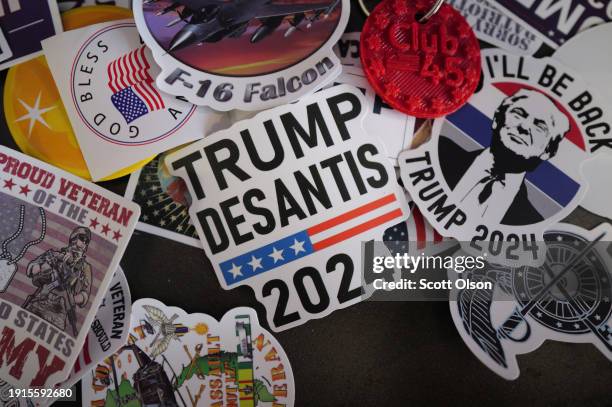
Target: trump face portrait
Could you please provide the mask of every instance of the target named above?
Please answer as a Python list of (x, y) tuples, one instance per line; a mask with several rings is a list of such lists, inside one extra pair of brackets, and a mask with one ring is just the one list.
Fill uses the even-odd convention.
[(444, 176), (448, 184), (462, 204), (463, 209), (478, 218), (510, 225), (522, 225), (536, 223), (543, 220), (543, 216), (531, 202), (525, 176), (536, 169), (541, 163), (554, 157), (558, 150), (561, 142), (570, 128), (569, 119), (553, 100), (539, 91), (523, 88), (504, 98), (494, 113), (490, 130), (489, 147), (467, 150), (448, 137), (440, 135), (439, 152)]
[[(569, 129), (569, 120), (557, 107), (553, 101), (542, 93), (533, 90), (521, 89), (504, 100), (495, 112), (492, 127), (492, 139), (491, 150), (497, 160), (518, 160), (517, 164), (524, 162), (526, 171), (532, 171), (541, 161), (545, 161), (551, 158), (556, 154), (559, 144)], [(507, 163), (510, 169), (513, 165)], [(516, 170), (520, 170), (520, 166)]]

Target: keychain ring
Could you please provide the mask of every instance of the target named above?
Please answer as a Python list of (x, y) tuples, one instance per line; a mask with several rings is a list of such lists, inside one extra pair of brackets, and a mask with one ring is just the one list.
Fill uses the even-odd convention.
[(370, 14), (370, 12), (366, 6), (365, 7), (364, 0), (358, 0), (359, 5), (361, 9), (366, 16), (369, 16)]
[[(446, 0), (436, 0), (436, 1), (429, 11), (421, 17), (418, 21), (420, 23), (424, 23), (428, 21), (431, 17), (437, 13), (444, 2)], [(364, 2), (364, 0), (358, 0), (359, 5), (361, 9), (366, 16), (370, 16), (370, 12), (366, 6)]]
[(418, 20), (419, 23), (424, 23), (426, 22), (439, 11), (445, 0), (436, 0), (436, 1), (429, 11)]

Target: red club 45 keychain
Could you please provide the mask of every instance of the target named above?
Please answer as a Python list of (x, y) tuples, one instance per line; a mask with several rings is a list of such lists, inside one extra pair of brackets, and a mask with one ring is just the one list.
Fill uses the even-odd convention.
[(481, 68), (479, 43), (469, 24), (455, 9), (441, 0), (436, 0), (432, 6), (432, 0), (384, 0), (379, 3), (366, 20), (361, 36), (360, 51), (363, 68), (370, 83), (378, 94), (392, 107), (412, 116), (428, 118), (442, 117), (460, 108), (474, 92), (479, 80)]

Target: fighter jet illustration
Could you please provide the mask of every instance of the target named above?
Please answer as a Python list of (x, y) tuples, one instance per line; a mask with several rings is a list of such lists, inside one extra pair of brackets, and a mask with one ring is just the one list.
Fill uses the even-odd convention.
[(155, 358), (156, 356), (160, 355), (166, 351), (172, 339), (178, 340), (188, 332), (188, 328), (181, 324), (175, 324), (174, 321), (179, 316), (175, 314), (169, 319), (159, 308), (149, 305), (142, 305), (146, 312), (145, 318), (154, 326), (160, 328), (150, 345), (150, 354), (151, 358)]
[[(287, 37), (304, 25), (309, 29), (316, 20), (328, 18), (342, 0), (331, 0), (326, 2), (314, 3), (279, 4), (274, 0), (174, 0), (170, 5), (157, 12), (157, 16), (173, 12), (179, 16), (166, 25), (170, 27), (180, 22), (187, 23), (173, 38), (170, 43), (169, 51), (174, 51), (194, 45), (200, 45), (206, 42), (217, 42), (225, 38), (238, 38), (245, 32), (250, 22), (254, 20), (258, 21), (260, 25), (250, 38), (251, 44), (260, 41), (276, 30), (281, 25), (285, 18), (289, 18), (290, 26), (283, 36)], [(145, 3), (153, 3), (159, 0), (144, 0)]]

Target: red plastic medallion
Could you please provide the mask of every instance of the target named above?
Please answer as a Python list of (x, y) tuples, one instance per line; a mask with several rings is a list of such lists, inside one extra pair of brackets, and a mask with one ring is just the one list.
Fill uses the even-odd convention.
[(445, 4), (427, 22), (421, 23), (417, 20), (431, 8), (433, 0), (417, 0), (413, 3), (409, 0), (383, 0), (373, 11), (366, 21), (361, 36), (361, 57), (363, 68), (370, 83), (374, 89), (390, 106), (411, 116), (427, 118), (441, 117), (459, 109), (475, 91), (479, 81), (481, 70), (480, 49), (478, 41), (472, 29), (466, 21), (452, 6)]

